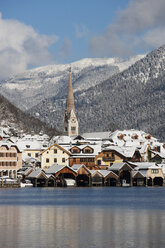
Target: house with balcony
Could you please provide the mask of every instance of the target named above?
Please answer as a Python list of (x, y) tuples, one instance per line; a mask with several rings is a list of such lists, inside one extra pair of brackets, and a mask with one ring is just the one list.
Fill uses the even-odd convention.
[(22, 168), (22, 153), (19, 149), (18, 146), (13, 143), (9, 141), (2, 141), (4, 140), (0, 141), (0, 173), (1, 177), (5, 176), (9, 176), (11, 178), (17, 178), (17, 171)]
[(101, 149), (103, 150), (95, 157), (95, 164), (101, 168), (104, 168), (109, 167), (113, 165), (113, 163), (122, 163), (128, 161), (140, 162), (141, 160), (141, 155), (139, 151), (136, 147), (124, 147), (112, 146), (108, 146)]
[(88, 145), (76, 145), (72, 146), (69, 150), (71, 154), (70, 159), (69, 157), (70, 161), (69, 163), (71, 167), (75, 164), (81, 164), (85, 165), (88, 169), (95, 169), (95, 158), (101, 150), (101, 145), (95, 144), (97, 145), (86, 144)]

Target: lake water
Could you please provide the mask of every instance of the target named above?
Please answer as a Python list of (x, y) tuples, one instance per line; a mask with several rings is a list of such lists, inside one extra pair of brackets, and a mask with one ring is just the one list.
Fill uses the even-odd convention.
[(130, 248), (134, 247), (141, 248), (165, 248), (165, 188), (118, 188), (102, 187), (100, 188), (38, 188), (0, 189), (0, 248), (12, 247), (23, 248), (30, 247), (41, 248), (39, 247), (72, 248)]

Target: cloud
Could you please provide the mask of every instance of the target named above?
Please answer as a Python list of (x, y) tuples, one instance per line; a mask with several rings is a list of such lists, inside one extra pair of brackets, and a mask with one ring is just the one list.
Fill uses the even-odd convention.
[(55, 34), (54, 36), (42, 35), (38, 33), (30, 26), (28, 26), (16, 20), (6, 20), (2, 19), (2, 16), (0, 12), (0, 79), (6, 78), (14, 74), (22, 72), (26, 70), (30, 66), (36, 66), (48, 64), (53, 62), (53, 58), (49, 52), (49, 47), (59, 39)]
[(74, 25), (75, 29), (76, 37), (78, 38), (82, 38), (87, 36), (89, 33), (89, 32), (88, 28), (84, 25), (78, 25), (76, 24)]
[(130, 0), (128, 6), (124, 9), (117, 12), (115, 23), (108, 25), (102, 34), (97, 34), (91, 38), (90, 43), (90, 47), (93, 55), (98, 56), (128, 56), (135, 52), (140, 47), (147, 50), (163, 45), (165, 42), (165, 14), (165, 0)]
[(69, 38), (65, 38), (60, 48), (59, 52), (59, 56), (63, 59), (67, 59), (70, 55), (72, 51), (72, 44)]

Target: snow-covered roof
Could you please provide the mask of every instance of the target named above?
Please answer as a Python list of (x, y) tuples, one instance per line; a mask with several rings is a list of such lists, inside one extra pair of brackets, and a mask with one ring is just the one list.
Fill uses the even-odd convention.
[[(151, 136), (149, 140), (148, 138), (147, 140), (148, 134), (143, 131), (139, 130), (132, 129), (130, 130), (117, 130), (110, 135), (110, 138), (113, 142), (119, 146), (124, 146), (122, 145), (129, 146), (133, 146), (131, 145), (137, 146), (141, 145), (147, 141), (152, 144), (153, 143), (157, 142), (157, 139)], [(120, 139), (121, 135), (123, 137)]]
[(154, 155), (154, 157), (158, 155), (159, 157), (164, 159), (165, 157), (165, 152), (161, 152), (151, 151)]
[(32, 135), (30, 134), (25, 134), (22, 138), (23, 141), (41, 141), (39, 142), (47, 141), (51, 138), (46, 134), (41, 135), (37, 134)]
[(136, 169), (139, 170), (144, 170), (149, 168), (156, 165), (154, 164), (156, 163), (150, 162), (130, 162), (128, 163), (137, 167)]
[(20, 139), (21, 140), (18, 140), (16, 144), (17, 144), (17, 145), (21, 151), (27, 150), (31, 151), (29, 150), (37, 150), (41, 151), (47, 148), (48, 147), (48, 143), (44, 142), (40, 142), (36, 140), (32, 141), (28, 140), (24, 140)]
[(81, 164), (73, 164), (71, 168), (75, 171), (77, 172), (80, 168), (84, 167), (89, 173), (91, 173), (91, 169), (90, 171), (85, 165)]
[(5, 140), (1, 140), (0, 143), (0, 147), (3, 146), (9, 147), (7, 148), (10, 149), (11, 147), (15, 147), (20, 151), (19, 147), (15, 144), (12, 142), (8, 140), (4, 141)]
[(163, 174), (165, 174), (165, 164), (160, 164), (160, 165), (162, 169)]
[(108, 140), (111, 133), (110, 131), (108, 132), (97, 132), (87, 133), (83, 133), (81, 136), (88, 140), (88, 139), (91, 140), (89, 139), (94, 140)]
[(72, 144), (73, 143), (73, 139), (69, 136), (54, 136), (51, 140), (51, 144), (56, 143), (60, 145), (65, 144)]
[(73, 168), (66, 165), (63, 165), (55, 164), (53, 165), (49, 168), (46, 170), (45, 171), (46, 174), (55, 174), (64, 168), (68, 168), (74, 172), (76, 173), (76, 171), (72, 169)]
[(110, 150), (115, 151), (119, 153), (123, 156), (128, 158), (132, 158), (134, 154), (137, 149), (136, 146), (128, 147), (122, 146), (124, 147), (114, 146), (108, 146), (102, 149), (103, 150)]
[(92, 176), (96, 173), (98, 172), (102, 178), (102, 174), (98, 171), (100, 170), (90, 170), (90, 172)]
[(26, 163), (34, 163), (38, 161), (38, 159), (31, 157), (24, 153), (22, 153), (22, 161), (24, 161)]
[(132, 168), (129, 164), (125, 163), (115, 163), (111, 166), (109, 166), (111, 167), (107, 169), (110, 171), (114, 171), (112, 170), (116, 171), (120, 170), (124, 165), (128, 166), (132, 171)]
[[(73, 147), (77, 147), (81, 150), (80, 153), (72, 153), (73, 156), (71, 156), (74, 157), (75, 155), (75, 157), (79, 156), (80, 157), (88, 156), (89, 157), (96, 157), (94, 156), (98, 155), (99, 152), (101, 152), (101, 144), (97, 144), (93, 145), (89, 144), (81, 145), (83, 144), (79, 145), (77, 144), (75, 145), (62, 145), (63, 148), (70, 152), (70, 151)], [(89, 147), (93, 149), (93, 153), (83, 153), (82, 151), (85, 147)]]
[(161, 167), (160, 166), (155, 164), (155, 165), (150, 166), (149, 169), (161, 169)]
[(40, 168), (36, 170), (33, 170), (28, 176), (28, 178), (36, 178), (41, 174), (39, 173), (43, 172), (41, 168)]
[(23, 170), (22, 175), (27, 175), (29, 172), (34, 170), (34, 169), (30, 167), (28, 168), (24, 171)]
[(132, 170), (132, 175), (134, 178), (137, 174), (141, 174), (144, 178), (146, 176), (147, 172), (147, 170), (139, 171), (135, 170), (133, 172)]

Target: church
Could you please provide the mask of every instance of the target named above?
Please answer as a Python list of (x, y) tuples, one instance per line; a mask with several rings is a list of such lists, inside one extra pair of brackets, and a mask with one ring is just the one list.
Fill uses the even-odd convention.
[(76, 115), (74, 100), (73, 89), (72, 85), (71, 70), (71, 66), (69, 69), (69, 79), (68, 90), (66, 104), (64, 119), (63, 128), (64, 135), (73, 136), (77, 136), (78, 134), (78, 121)]

